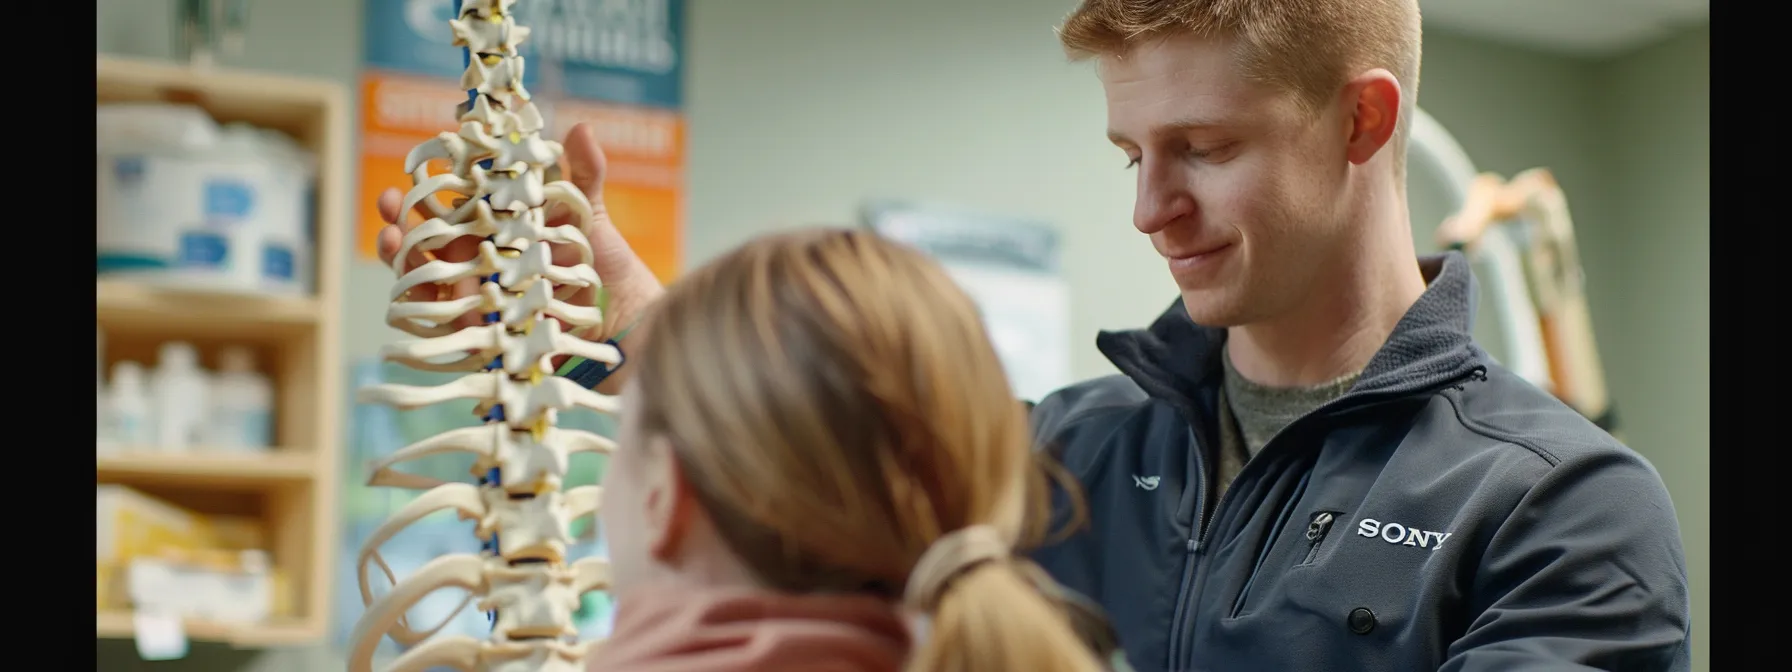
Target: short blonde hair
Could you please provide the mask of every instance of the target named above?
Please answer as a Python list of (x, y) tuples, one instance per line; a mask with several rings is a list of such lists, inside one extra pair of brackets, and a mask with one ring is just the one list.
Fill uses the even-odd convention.
[(1402, 166), (1406, 139), (1416, 110), (1421, 54), (1421, 23), (1418, 0), (1083, 0), (1058, 29), (1060, 40), (1072, 59), (1121, 55), (1145, 41), (1180, 32), (1239, 40), (1239, 64), (1248, 77), (1292, 92), (1309, 111), (1325, 105), (1344, 82), (1365, 68), (1383, 68), (1392, 73), (1401, 86), (1402, 101), (1395, 139), (1396, 166)]

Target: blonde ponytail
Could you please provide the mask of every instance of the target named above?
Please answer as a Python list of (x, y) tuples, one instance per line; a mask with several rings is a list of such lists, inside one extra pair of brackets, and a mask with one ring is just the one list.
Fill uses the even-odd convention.
[(1101, 672), (1108, 668), (1079, 637), (1060, 605), (1051, 601), (1017, 565), (1017, 559), (985, 563), (964, 573), (946, 588), (930, 615), (924, 639), (910, 657), (909, 672), (988, 672), (992, 671)]
[(926, 615), (926, 628), (919, 646), (911, 655), (908, 672), (972, 672), (1018, 670), (1045, 672), (1101, 672), (1107, 668), (1070, 621), (1063, 602), (1043, 592), (1051, 583), (1042, 571), (1025, 560), (1009, 556), (1009, 546), (994, 526), (979, 525), (955, 531), (940, 537), (916, 563), (903, 599), (909, 607)]

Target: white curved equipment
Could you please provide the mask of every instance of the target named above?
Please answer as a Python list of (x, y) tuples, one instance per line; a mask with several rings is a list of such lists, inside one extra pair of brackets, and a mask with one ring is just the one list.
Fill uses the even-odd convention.
[[(1541, 389), (1551, 390), (1554, 386), (1543, 335), (1540, 330), (1538, 311), (1531, 298), (1520, 248), (1509, 227), (1494, 227), (1486, 232), (1474, 249), (1466, 252), (1482, 285), (1489, 289), (1503, 342), (1503, 352), (1490, 353), (1500, 362)], [(1408, 171), (1428, 171), (1440, 177), (1434, 181), (1445, 186), (1447, 199), (1452, 213), (1463, 205), (1478, 172), (1464, 149), (1443, 126), (1422, 109), (1417, 109), (1408, 144)]]

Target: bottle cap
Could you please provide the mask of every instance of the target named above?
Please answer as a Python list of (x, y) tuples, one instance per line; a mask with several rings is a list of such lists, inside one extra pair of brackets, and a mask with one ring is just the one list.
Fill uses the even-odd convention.
[(158, 365), (164, 367), (187, 369), (196, 369), (198, 365), (198, 359), (197, 352), (191, 344), (184, 342), (172, 341), (161, 344), (158, 354)]
[(143, 388), (143, 369), (137, 362), (125, 360), (115, 363), (111, 373), (113, 389), (126, 393), (139, 393)]

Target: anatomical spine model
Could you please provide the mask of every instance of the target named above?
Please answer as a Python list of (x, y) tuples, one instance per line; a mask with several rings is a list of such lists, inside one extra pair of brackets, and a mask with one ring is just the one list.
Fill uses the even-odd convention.
[[(590, 202), (568, 183), (546, 179), (562, 152), (560, 144), (540, 138), (543, 120), (522, 86), (523, 60), (516, 49), (530, 33), (509, 12), (515, 0), (463, 0), (459, 16), (451, 22), (454, 39), (471, 56), (462, 82), (473, 98), (461, 111), (460, 126), (417, 147), (405, 161), (415, 186), (404, 199), (403, 213), (417, 208), (431, 217), (406, 233), (392, 264), (401, 277), (392, 291), (387, 324), (419, 338), (384, 347), (382, 357), (420, 370), (466, 373), (457, 381), (434, 387), (380, 385), (361, 390), (360, 399), (407, 409), (457, 399), (474, 399), (485, 424), (446, 432), (397, 451), (373, 467), (368, 486), (424, 490), (373, 534), (359, 554), (358, 575), (366, 611), (354, 630), (349, 672), (370, 672), (380, 640), (388, 635), (407, 648), (385, 672), (415, 672), (443, 668), (497, 672), (578, 671), (588, 643), (579, 643), (572, 617), (583, 593), (607, 587), (608, 564), (600, 559), (568, 560), (569, 522), (597, 511), (598, 486), (562, 487), (571, 453), (609, 451), (613, 444), (596, 434), (555, 427), (557, 413), (576, 407), (614, 414), (616, 401), (552, 374), (557, 355), (577, 356), (615, 367), (622, 359), (615, 346), (577, 339), (560, 324), (591, 328), (602, 320), (600, 309), (568, 302), (580, 289), (599, 286), (588, 241), (578, 225), (547, 226), (546, 208), (560, 205), (579, 224), (591, 217)], [(400, 582), (377, 552), (381, 543), (423, 517), (449, 508), (475, 523), (474, 532), (486, 546), (482, 554), (439, 557)], [(451, 618), (427, 630), (411, 627), (405, 612), (429, 593), (446, 588), (462, 589), (479, 609), (491, 612), (493, 627), (487, 640), (461, 636), (431, 639)], [(479, 484), (442, 482), (394, 469), (397, 463), (446, 452), (473, 453)], [(476, 257), (463, 263), (434, 259), (432, 252), (463, 236), (481, 239)], [(440, 301), (440, 289), (476, 277), (481, 284), (476, 294)], [(555, 267), (548, 244), (576, 248), (580, 264)], [(377, 565), (394, 587), (376, 598), (368, 578), (370, 564)], [(470, 312), (483, 316), (484, 326), (456, 329), (453, 320)], [(406, 260), (415, 253), (429, 260), (406, 274)], [(449, 172), (429, 175), (432, 159), (450, 163)], [(442, 191), (458, 195), (448, 206), (436, 199)]]

